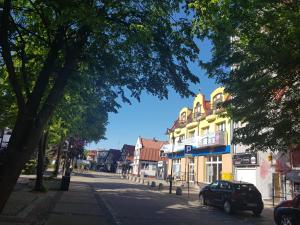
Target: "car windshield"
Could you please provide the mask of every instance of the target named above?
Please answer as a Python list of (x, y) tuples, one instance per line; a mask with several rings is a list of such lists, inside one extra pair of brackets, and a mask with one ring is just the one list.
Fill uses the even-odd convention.
[(237, 190), (244, 191), (248, 191), (257, 190), (255, 186), (252, 184), (244, 184), (240, 183), (242, 184), (234, 184), (234, 189)]

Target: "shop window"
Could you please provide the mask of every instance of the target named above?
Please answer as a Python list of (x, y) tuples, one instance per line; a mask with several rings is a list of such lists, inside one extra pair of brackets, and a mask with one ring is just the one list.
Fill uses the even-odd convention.
[(188, 162), (189, 166), (189, 180), (190, 182), (194, 182), (195, 180), (195, 171), (194, 158), (189, 158), (189, 164)]
[(173, 159), (173, 175), (175, 179), (180, 179), (181, 171), (181, 159)]
[(210, 157), (206, 157), (206, 182), (208, 182), (210, 183), (221, 179), (222, 164), (222, 160), (221, 156), (208, 156)]

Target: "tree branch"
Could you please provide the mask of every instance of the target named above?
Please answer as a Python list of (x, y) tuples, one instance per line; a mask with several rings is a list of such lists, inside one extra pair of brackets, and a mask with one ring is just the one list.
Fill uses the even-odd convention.
[(43, 124), (43, 123), (47, 122), (47, 120), (52, 113), (54, 111), (55, 107), (60, 100), (63, 94), (64, 90), (65, 87), (70, 76), (74, 73), (74, 69), (76, 66), (79, 57), (79, 53), (80, 51), (78, 47), (76, 50), (70, 50), (67, 55), (66, 62), (64, 66), (61, 70), (57, 75), (57, 78), (54, 85), (49, 94), (46, 100), (43, 105), (42, 109), (38, 115), (37, 123)]
[[(56, 80), (46, 100), (43, 105), (43, 106), (38, 115), (38, 117), (36, 123), (37, 126), (41, 126), (42, 124), (46, 123), (48, 119), (54, 111), (55, 107), (58, 103), (63, 95), (64, 89), (67, 84), (67, 82), (70, 77), (73, 74), (81, 52), (86, 41), (87, 36), (84, 28), (82, 28), (79, 32), (79, 36), (78, 41), (73, 44), (72, 46), (67, 49), (66, 58), (66, 60), (63, 68), (58, 72)], [(72, 47), (76, 45), (76, 48)]]
[(30, 3), (36, 12), (40, 17), (43, 24), (47, 33), (49, 43), (51, 42), (51, 38), (49, 37), (51, 37), (49, 29), (49, 20), (48, 22), (42, 10), (40, 10), (37, 8), (32, 0), (29, 0)]
[(17, 24), (14, 22), (12, 17), (10, 17), (12, 22), (13, 23), (20, 38), (21, 44), (21, 51), (20, 55), (21, 61), (21, 72), (23, 80), (24, 86), (25, 91), (27, 99), (28, 99), (30, 94), (28, 80), (26, 68), (26, 58), (25, 47), (26, 43), (23, 37), (23, 36), (18, 28)]
[(58, 32), (55, 38), (54, 42), (51, 46), (46, 60), (42, 69), (39, 74), (33, 90), (28, 101), (28, 108), (29, 112), (33, 113), (36, 112), (40, 104), (40, 102), (46, 89), (51, 75), (55, 70), (55, 69), (54, 65), (58, 55), (59, 50), (60, 50), (63, 45), (63, 41), (64, 29), (61, 28)]
[(16, 96), (17, 100), (17, 104), (20, 111), (23, 111), (25, 108), (25, 100), (23, 95), (21, 86), (18, 81), (16, 75), (16, 73), (12, 58), (10, 45), (8, 39), (9, 39), (8, 35), (9, 29), (11, 2), (10, 0), (5, 0), (4, 3), (3, 11), (2, 16), (2, 20), (3, 22), (1, 27), (0, 28), (1, 33), (0, 38), (0, 44), (2, 48), (2, 56), (4, 60), (8, 73), (9, 77), (9, 81)]

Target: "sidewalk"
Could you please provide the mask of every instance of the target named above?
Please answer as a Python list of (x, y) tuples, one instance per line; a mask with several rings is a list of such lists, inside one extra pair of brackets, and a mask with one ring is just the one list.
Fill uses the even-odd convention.
[(4, 210), (0, 216), (0, 225), (88, 225), (108, 225), (112, 224), (108, 215), (104, 205), (91, 187), (88, 182), (84, 182), (84, 178), (73, 176), (70, 183), (69, 191), (64, 192), (59, 190), (59, 186), (54, 190), (50, 190), (46, 193), (32, 192), (32, 182), (29, 177), (23, 177), (19, 179), (15, 189), (7, 203)]
[(32, 191), (32, 185), (35, 183), (30, 179), (33, 177), (27, 176), (21, 176), (18, 180), (18, 182), (15, 187), (13, 192), (10, 197), (3, 211), (0, 215), (0, 225), (22, 225), (37, 224), (36, 222), (42, 219), (46, 210), (47, 211), (53, 202), (53, 201), (60, 192), (54, 191), (49, 191), (45, 193), (36, 192)]
[(53, 209), (48, 213), (47, 217), (47, 221), (44, 225), (87, 225), (85, 224), (94, 225), (102, 225), (107, 224), (105, 220), (105, 215), (103, 211), (100, 207), (98, 203), (93, 190), (89, 185), (85, 183), (75, 182), (71, 181), (69, 191), (67, 192), (62, 192), (62, 193), (59, 199), (57, 199), (56, 203)]

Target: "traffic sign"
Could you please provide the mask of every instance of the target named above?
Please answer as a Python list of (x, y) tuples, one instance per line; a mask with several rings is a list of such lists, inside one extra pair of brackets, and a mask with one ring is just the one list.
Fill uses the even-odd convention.
[(184, 149), (185, 156), (192, 156), (192, 145), (185, 145), (185, 151)]

